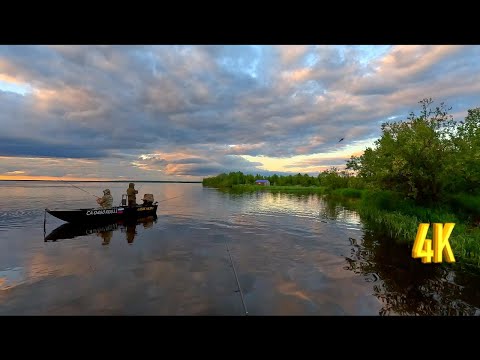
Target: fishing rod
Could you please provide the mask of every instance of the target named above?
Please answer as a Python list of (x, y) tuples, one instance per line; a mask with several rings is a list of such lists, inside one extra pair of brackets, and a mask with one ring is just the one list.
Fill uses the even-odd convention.
[[(65, 180), (59, 179), (60, 181), (68, 183), (74, 187), (89, 194), (93, 196), (98, 199), (101, 198), (75, 185), (70, 182)], [(44, 230), (44, 239), (45, 241), (46, 231), (46, 219), (47, 209), (45, 209), (44, 216), (43, 228)]]
[(226, 237), (225, 238), (225, 243), (229, 257), (231, 265), (233, 269), (237, 284), (238, 290), (240, 294), (244, 310), (246, 316), (248, 316), (248, 313), (244, 299), (243, 292), (242, 292), (238, 277), (236, 272), (232, 258), (228, 245)]
[(90, 195), (94, 196), (96, 198), (101, 198), (97, 196), (93, 194), (92, 194), (89, 192), (69, 182), (64, 180), (59, 179), (60, 181), (68, 183), (74, 187), (89, 194)]

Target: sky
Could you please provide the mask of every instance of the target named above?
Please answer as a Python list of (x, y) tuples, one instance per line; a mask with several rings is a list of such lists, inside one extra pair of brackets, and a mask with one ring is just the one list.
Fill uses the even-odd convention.
[(201, 181), (205, 177), (232, 171), (262, 175), (306, 173), (313, 176), (333, 166), (343, 168), (350, 156), (359, 155), (381, 135), (380, 124), (390, 120), (404, 120), (412, 111), (419, 113), (418, 101), (431, 97), (436, 103), (445, 102), (456, 119), (462, 120), (468, 109), (480, 107), (480, 46), (468, 45), (365, 45), (291, 45), (287, 46), (259, 45), (167, 45), (148, 46), (138, 45), (56, 45), (0, 46), (0, 180), (17, 179)]

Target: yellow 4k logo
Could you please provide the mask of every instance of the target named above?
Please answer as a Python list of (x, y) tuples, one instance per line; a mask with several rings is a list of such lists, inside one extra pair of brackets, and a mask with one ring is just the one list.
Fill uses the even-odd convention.
[(413, 245), (412, 254), (412, 258), (421, 258), (423, 263), (431, 263), (433, 258), (434, 263), (442, 263), (442, 254), (445, 256), (445, 260), (450, 263), (455, 262), (455, 259), (450, 244), (448, 240), (455, 225), (454, 223), (445, 223), (445, 227), (440, 223), (433, 223), (433, 250), (432, 247), (432, 239), (426, 239), (427, 232), (430, 224), (420, 224), (418, 228), (416, 237)]

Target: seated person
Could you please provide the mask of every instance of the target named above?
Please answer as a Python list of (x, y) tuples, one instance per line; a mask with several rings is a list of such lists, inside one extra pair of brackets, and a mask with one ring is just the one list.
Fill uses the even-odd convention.
[(142, 206), (152, 206), (154, 201), (153, 194), (144, 194), (144, 197), (142, 198), (143, 202)]
[(104, 192), (103, 190), (104, 196), (100, 198), (97, 198), (97, 202), (103, 209), (110, 208), (113, 206), (113, 198), (111, 194), (109, 189), (105, 189)]

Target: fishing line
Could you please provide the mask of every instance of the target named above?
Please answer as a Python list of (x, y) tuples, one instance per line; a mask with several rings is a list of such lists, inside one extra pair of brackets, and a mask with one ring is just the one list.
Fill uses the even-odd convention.
[(176, 199), (178, 197), (185, 196), (185, 194), (181, 195), (175, 196), (172, 198), (165, 199), (158, 201), (157, 202), (167, 201), (168, 200)]
[(101, 198), (97, 196), (92, 194), (89, 192), (71, 183), (67, 181), (63, 180), (60, 179), (60, 181), (68, 183), (74, 187), (89, 194), (90, 195), (91, 195), (97, 198)]
[(225, 238), (225, 243), (231, 264), (232, 267), (234, 272), (237, 284), (237, 285), (241, 298), (245, 313), (246, 316), (248, 316), (248, 313), (244, 299), (243, 292), (242, 292), (238, 277), (234, 265), (231, 255), (228, 245), (226, 237)]

